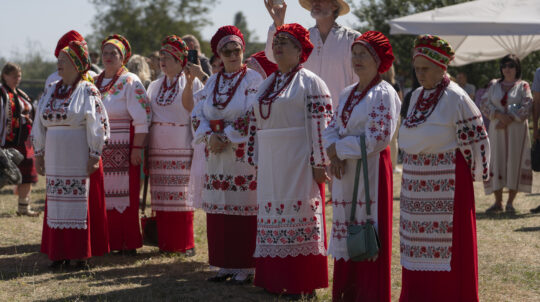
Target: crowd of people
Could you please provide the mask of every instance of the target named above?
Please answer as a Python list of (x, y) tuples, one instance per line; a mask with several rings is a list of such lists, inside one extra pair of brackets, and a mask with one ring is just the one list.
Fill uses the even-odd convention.
[[(300, 5), (309, 11), (317, 24), (308, 30), (296, 23), (285, 24), (286, 3), (276, 5), (270, 0), (263, 0), (272, 20), (265, 49), (246, 59), (243, 33), (234, 26), (221, 26), (211, 39), (212, 57), (206, 59), (193, 35), (163, 37), (161, 47), (147, 58), (132, 54), (130, 41), (116, 33), (102, 40), (100, 56), (91, 54), (83, 37), (73, 30), (61, 37), (56, 48), (57, 70), (47, 80), (45, 90), (35, 109), (29, 97), (18, 87), (23, 71), (11, 62), (2, 69), (0, 124), (2, 148), (17, 148), (26, 158), (19, 165), (24, 180), (17, 187), (19, 198), (18, 215), (39, 215), (29, 207), (31, 185), (37, 182), (38, 174), (46, 176), (46, 198), (41, 249), (49, 257), (53, 269), (75, 264), (78, 268), (88, 268), (88, 259), (111, 252), (133, 256), (143, 243), (139, 217), (141, 172), (149, 177), (152, 212), (156, 215), (159, 251), (195, 255), (193, 224), (195, 208), (205, 210), (209, 265), (218, 269), (207, 281), (254, 285), (291, 299), (314, 296), (316, 289), (328, 287), (328, 253), (334, 260), (332, 297), (334, 301), (391, 301), (391, 284), (393, 172), (397, 171), (398, 145), (403, 159), (399, 228), (402, 281), (400, 301), (478, 301), (478, 276), (474, 181), (484, 181), (486, 194), (494, 193), (495, 203), (486, 212), (516, 212), (513, 205), (517, 192), (531, 192), (532, 178), (528, 116), (534, 110), (534, 139), (539, 139), (537, 119), (540, 108), (540, 68), (535, 77), (534, 98), (527, 82), (521, 79), (520, 60), (512, 54), (501, 59), (500, 76), (479, 96), (461, 72), (454, 83), (446, 71), (455, 54), (451, 45), (436, 35), (421, 35), (414, 42), (412, 60), (418, 87), (404, 96), (393, 76), (394, 53), (387, 37), (376, 31), (361, 33), (337, 24), (335, 19), (351, 10), (344, 0), (299, 0)], [(373, 225), (378, 239), (378, 253), (362, 262), (351, 254), (351, 226)], [(330, 185), (333, 214), (330, 238), (326, 235), (325, 182)], [(502, 203), (503, 188), (510, 189), (505, 208)], [(198, 61), (188, 61), (189, 50), (196, 51)], [(492, 121), (487, 130), (483, 119)]]

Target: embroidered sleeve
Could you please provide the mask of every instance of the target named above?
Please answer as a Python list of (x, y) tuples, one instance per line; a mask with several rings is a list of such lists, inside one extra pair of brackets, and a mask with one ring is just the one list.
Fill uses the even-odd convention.
[(34, 149), (35, 156), (44, 156), (45, 148), (46, 129), (42, 123), (41, 116), (41, 108), (42, 108), (41, 104), (44, 102), (47, 95), (47, 90), (46, 88), (41, 98), (38, 103), (36, 110), (36, 117), (33, 123), (31, 133), (31, 138)]
[(207, 140), (207, 136), (212, 133), (208, 119), (204, 115), (203, 110), (204, 104), (207, 100), (203, 100), (198, 102), (192, 111), (191, 120), (194, 133), (194, 143), (198, 144), (199, 143), (205, 143)]
[(252, 109), (248, 114), (249, 119), (248, 130), (247, 152), (246, 153), (247, 159), (249, 164), (253, 166), (257, 166), (257, 150), (256, 152), (257, 144), (257, 121), (255, 116), (254, 109)]
[(229, 125), (225, 127), (224, 132), (226, 136), (232, 143), (239, 144), (246, 143), (248, 138), (249, 115), (251, 110), (252, 104), (256, 103), (256, 95), (260, 84), (263, 80), (259, 74), (255, 72), (249, 72), (245, 80), (249, 81), (245, 87), (244, 91), (239, 91), (236, 93), (242, 93), (241, 97), (246, 97), (245, 103), (247, 109), (245, 113), (240, 116)]
[(86, 90), (86, 94), (87, 100), (85, 100), (86, 129), (87, 137), (87, 141), (89, 148), (91, 157), (100, 158), (102, 150), (105, 143), (110, 137), (110, 131), (107, 113), (104, 106), (101, 101), (99, 92), (95, 87), (89, 86)]
[(512, 112), (515, 118), (516, 119), (521, 122), (522, 121), (526, 120), (528, 118), (531, 111), (532, 105), (533, 103), (531, 90), (529, 84), (525, 81), (522, 82), (521, 91), (521, 104), (519, 104), (518, 109)]
[(456, 123), (456, 135), (458, 146), (470, 168), (474, 180), (479, 181), (484, 181), (488, 180), (489, 175), (490, 145), (487, 133), (483, 121), (481, 113), (471, 100), (467, 97), (463, 97), (458, 106), (458, 111)]
[(313, 167), (326, 167), (330, 162), (324, 149), (322, 133), (328, 126), (332, 117), (333, 111), (332, 106), (332, 102), (329, 91), (325, 83), (321, 79), (317, 78), (312, 82), (306, 97), (307, 123), (311, 133), (311, 151), (310, 162)]
[(135, 129), (135, 133), (148, 133), (151, 120), (151, 107), (149, 99), (146, 91), (143, 85), (139, 79), (132, 79), (128, 76), (129, 81), (125, 84), (126, 88), (127, 108), (133, 120), (133, 124)]
[[(371, 106), (368, 106), (367, 119), (364, 130), (367, 154), (376, 153), (385, 149), (390, 142), (396, 129), (400, 110), (400, 106), (399, 97), (395, 91), (391, 91), (391, 93), (383, 93), (379, 95), (375, 95), (376, 98), (371, 100), (366, 99), (362, 101), (369, 101)], [(356, 159), (361, 158), (360, 136), (347, 136), (336, 142), (336, 150), (337, 156), (341, 159)]]
[(491, 97), (493, 93), (493, 88), (495, 87), (494, 82), (491, 82), (490, 85), (487, 90), (482, 97), (482, 98), (479, 104), (480, 105), (479, 107), (481, 111), (485, 116), (489, 117), (490, 121), (495, 119), (494, 114), (498, 111), (496, 107), (492, 102), (492, 98)]

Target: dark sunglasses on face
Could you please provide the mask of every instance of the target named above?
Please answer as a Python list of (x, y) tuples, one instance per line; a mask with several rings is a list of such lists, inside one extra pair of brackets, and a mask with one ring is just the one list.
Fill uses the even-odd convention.
[(509, 62), (510, 63), (501, 64), (501, 69), (508, 68), (516, 68), (516, 67), (515, 63)]
[(224, 57), (230, 57), (232, 53), (233, 54), (238, 57), (241, 51), (241, 49), (240, 48), (236, 48), (236, 49), (229, 50), (231, 49), (222, 50), (221, 53)]

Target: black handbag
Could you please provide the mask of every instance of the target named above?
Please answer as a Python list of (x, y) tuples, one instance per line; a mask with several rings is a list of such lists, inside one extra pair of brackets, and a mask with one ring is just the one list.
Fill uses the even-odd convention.
[(380, 247), (380, 243), (378, 235), (372, 222), (368, 220), (364, 225), (354, 225), (357, 199), (360, 168), (363, 163), (364, 181), (364, 186), (366, 205), (366, 213), (368, 217), (371, 215), (371, 202), (369, 190), (368, 168), (367, 161), (367, 155), (365, 143), (365, 135), (360, 136), (362, 158), (357, 160), (351, 212), (348, 229), (347, 246), (349, 257), (352, 261), (358, 262), (367, 260), (373, 258), (378, 254)]
[(7, 185), (21, 184), (22, 180), (22, 176), (18, 166), (24, 157), (19, 151), (13, 148), (3, 149), (0, 148), (0, 188)]
[(532, 170), (538, 172), (540, 172), (540, 139), (535, 139), (531, 149), (531, 162)]

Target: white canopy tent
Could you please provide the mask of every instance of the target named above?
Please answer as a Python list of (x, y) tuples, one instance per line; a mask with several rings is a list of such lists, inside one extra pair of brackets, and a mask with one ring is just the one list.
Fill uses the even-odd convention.
[(516, 54), (521, 60), (533, 51), (540, 50), (540, 0), (477, 0), (424, 12), (394, 19), (389, 22), (391, 27), (391, 34), (430, 34), (439, 35), (453, 46), (456, 52), (456, 56), (451, 65), (460, 66), (471, 63), (491, 60), (500, 58), (510, 53)]

